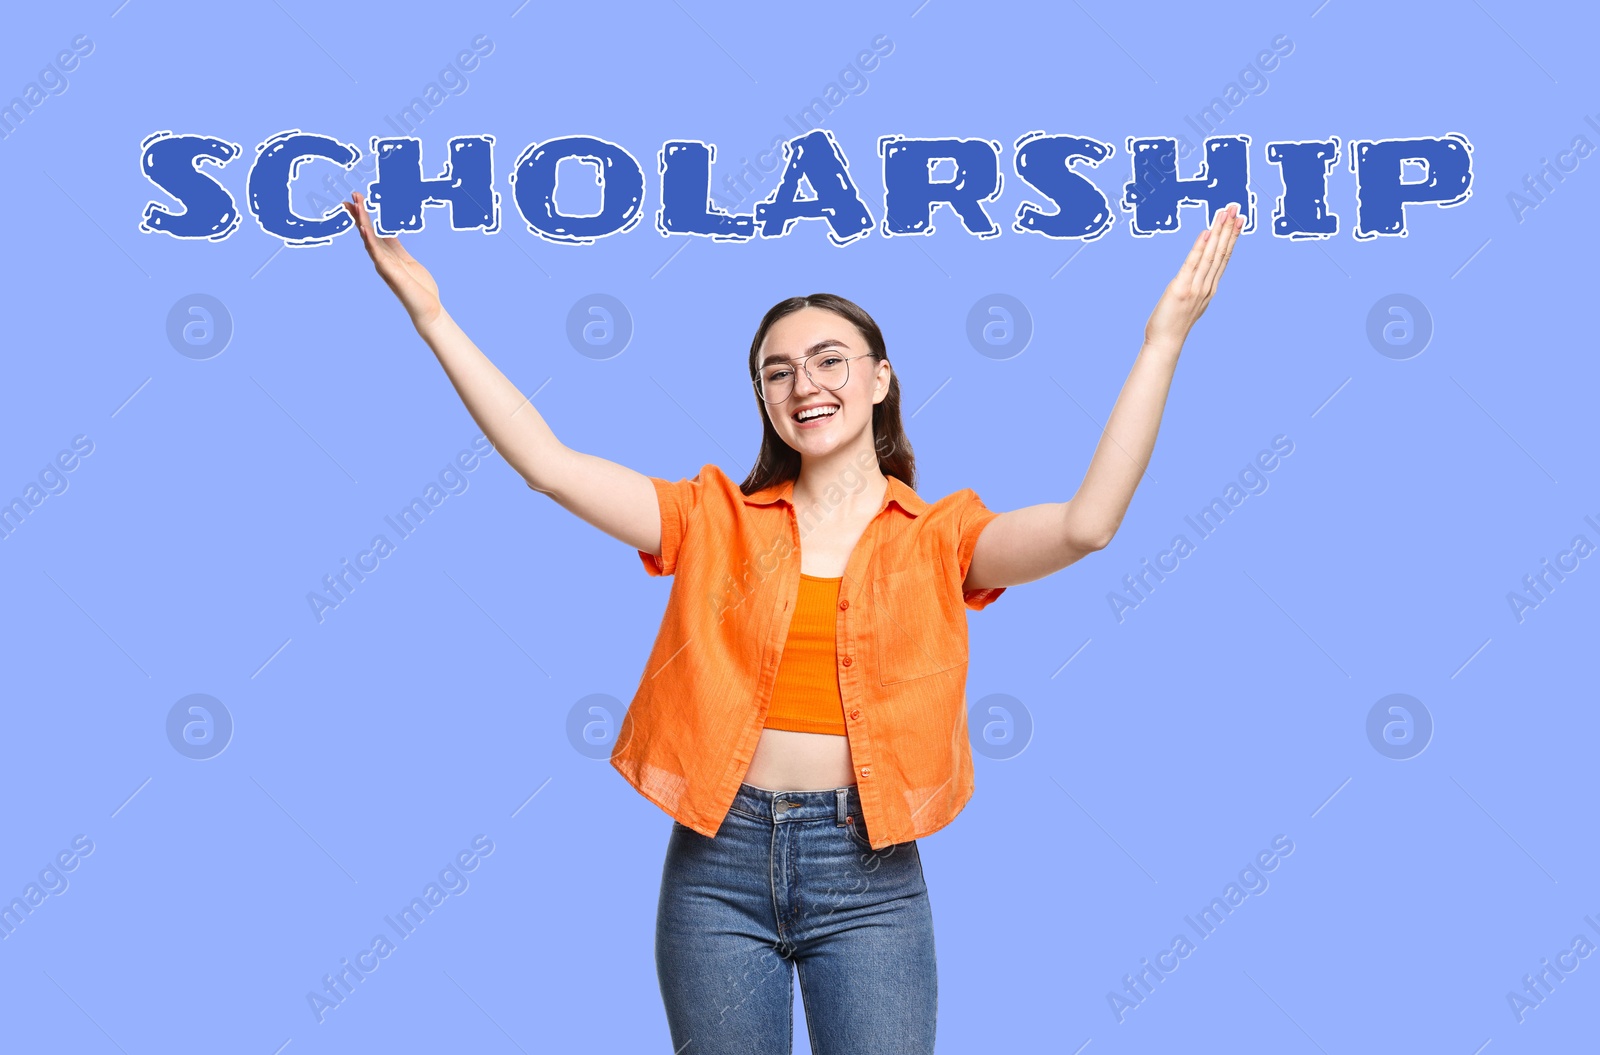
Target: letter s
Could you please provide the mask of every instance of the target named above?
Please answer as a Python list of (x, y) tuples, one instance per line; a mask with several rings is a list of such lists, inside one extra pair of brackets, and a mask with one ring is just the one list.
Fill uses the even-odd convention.
[(488, 38), (486, 34), (480, 34), (472, 39), (473, 51), (486, 56), (492, 53), (495, 46), (493, 41)]
[(72, 439), (72, 447), (80, 456), (86, 456), (92, 453), (94, 449), (94, 442), (85, 434), (80, 434)]
[(143, 233), (165, 233), (176, 238), (220, 241), (230, 236), (240, 226), (241, 214), (231, 193), (208, 171), (201, 170), (201, 161), (220, 169), (240, 156), (243, 147), (226, 140), (197, 135), (181, 135), (161, 130), (146, 138), (140, 145), (140, 171), (147, 180), (183, 205), (185, 211), (176, 214), (155, 200), (147, 201), (138, 228)]
[(95, 846), (91, 840), (84, 834), (79, 834), (74, 839), (70, 845), (80, 854), (84, 856), (88, 856), (94, 852)]
[[(1295, 43), (1285, 34), (1281, 34), (1273, 38), (1272, 42), (1274, 51), (1286, 56), (1294, 51)], [(1285, 42), (1287, 47), (1282, 47)]]
[(1274, 450), (1279, 451), (1283, 456), (1287, 456), (1293, 452), (1294, 448), (1294, 443), (1287, 435), (1281, 434), (1278, 436), (1274, 437), (1272, 445)]
[(472, 845), (483, 856), (491, 856), (495, 849), (495, 845), (487, 835), (480, 834), (473, 839)]
[[(873, 50), (882, 55), (886, 56), (892, 53), (895, 47), (894, 42), (885, 34), (881, 34), (872, 39)], [(887, 42), (887, 49), (880, 46), (881, 42)]]
[(1276, 836), (1271, 845), (1283, 856), (1288, 856), (1292, 854), (1295, 848), (1294, 843), (1285, 835), (1281, 834)]
[(87, 55), (92, 53), (95, 46), (93, 41), (88, 38), (86, 34), (78, 34), (71, 42), (74, 51), (83, 55)]

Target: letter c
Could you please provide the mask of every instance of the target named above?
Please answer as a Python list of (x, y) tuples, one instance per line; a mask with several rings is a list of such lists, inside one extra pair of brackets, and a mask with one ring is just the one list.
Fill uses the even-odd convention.
[(371, 549), (358, 553), (356, 561), (359, 567), (366, 571), (373, 571), (377, 569), (379, 565), (379, 559), (374, 556), (374, 563), (369, 567), (365, 562), (363, 558), (373, 554)]
[[(1556, 558), (1556, 562), (1563, 570), (1570, 571), (1576, 570), (1579, 565), (1579, 559), (1574, 555), (1574, 551), (1570, 549), (1557, 554)], [(1570, 566), (1562, 559), (1568, 556), (1573, 556), (1573, 562)]]
[(1170, 550), (1160, 552), (1156, 557), (1156, 562), (1161, 569), (1168, 571), (1175, 571), (1179, 565), (1178, 558), (1174, 557), (1173, 565), (1169, 566), (1164, 562), (1163, 558), (1172, 555), (1174, 551)]
[[(1172, 950), (1168, 950), (1157, 954), (1157, 963), (1163, 970), (1169, 973), (1176, 970), (1180, 964)], [(1171, 954), (1174, 958), (1173, 963), (1169, 965), (1166, 961), (1165, 957)]]
[[(357, 962), (363, 971), (370, 973), (376, 970), (379, 965), (379, 961), (372, 950), (367, 950), (357, 954)], [(369, 967), (365, 957), (371, 954), (374, 958), (373, 962)]]

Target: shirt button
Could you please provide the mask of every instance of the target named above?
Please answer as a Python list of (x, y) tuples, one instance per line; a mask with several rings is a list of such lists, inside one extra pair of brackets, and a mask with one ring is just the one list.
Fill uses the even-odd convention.
[(859, 719), (861, 713), (859, 709), (852, 709), (849, 713), (850, 719), (855, 720)]
[(849, 603), (847, 599), (840, 601), (838, 606), (841, 611), (847, 610), (849, 607)]
[(859, 771), (859, 775), (863, 778), (869, 778), (871, 774), (871, 766), (862, 766)]
[(849, 656), (844, 656), (841, 661), (843, 666), (847, 667), (851, 666), (852, 662), (852, 658)]

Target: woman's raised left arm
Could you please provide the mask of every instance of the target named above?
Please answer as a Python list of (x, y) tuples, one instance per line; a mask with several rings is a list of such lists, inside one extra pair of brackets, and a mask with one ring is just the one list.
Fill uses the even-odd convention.
[(1070, 501), (1034, 505), (999, 514), (984, 528), (975, 547), (963, 589), (972, 590), (1016, 585), (1042, 578), (1107, 545), (1119, 527), (1153, 451), (1165, 402), (1183, 343), (1212, 298), (1244, 221), (1231, 204), (1198, 236), (1176, 276), (1168, 286), (1146, 324), (1143, 345), (1111, 413), (1082, 482)]

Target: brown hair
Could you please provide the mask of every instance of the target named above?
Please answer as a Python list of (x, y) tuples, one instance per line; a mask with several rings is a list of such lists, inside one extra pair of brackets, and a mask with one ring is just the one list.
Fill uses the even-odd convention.
[[(772, 326), (782, 318), (809, 306), (833, 312), (853, 324), (865, 341), (875, 366), (887, 358), (885, 341), (878, 325), (866, 311), (848, 299), (824, 292), (784, 299), (766, 312), (753, 338), (749, 355), (749, 370), (756, 402), (764, 425), (761, 448), (754, 468), (740, 485), (741, 492), (747, 495), (778, 482), (798, 479), (801, 465), (800, 454), (780, 438), (770, 419), (768, 408), (755, 387), (758, 382), (760, 349)], [(915, 491), (915, 464), (913, 451), (902, 424), (900, 410), (901, 395), (897, 372), (892, 373), (887, 396), (873, 407), (872, 424), (874, 446), (880, 471), (886, 476), (895, 476)]]

